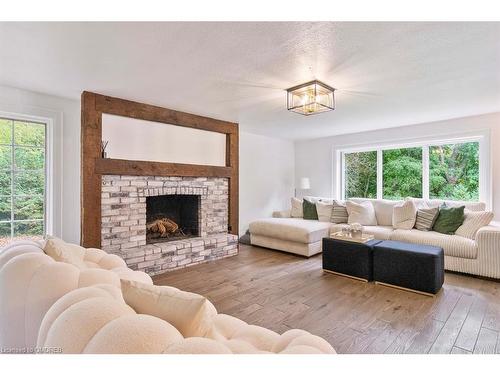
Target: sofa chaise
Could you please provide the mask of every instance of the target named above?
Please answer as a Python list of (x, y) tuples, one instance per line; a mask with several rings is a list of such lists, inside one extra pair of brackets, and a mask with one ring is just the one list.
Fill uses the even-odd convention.
[[(370, 202), (373, 206), (376, 217), (376, 225), (364, 225), (364, 232), (373, 235), (376, 239), (385, 240), (393, 240), (419, 244), (424, 244), (442, 247), (445, 255), (445, 269), (453, 271), (500, 279), (500, 227), (492, 225), (487, 225), (480, 228), (471, 239), (457, 235), (449, 235), (431, 231), (423, 231), (415, 229), (394, 229), (393, 224), (393, 208), (404, 201), (397, 201), (378, 199), (352, 198), (355, 203)], [(250, 223), (249, 227), (251, 244), (263, 247), (292, 253), (309, 257), (321, 252), (321, 240), (332, 233), (340, 231), (349, 224), (335, 224), (329, 221), (309, 220), (291, 216), (290, 210), (273, 212), (273, 218), (263, 218)], [(444, 203), (451, 207), (464, 205), (468, 211), (485, 211), (485, 204), (481, 202), (467, 202), (417, 199), (411, 198), (417, 206), (438, 207)], [(310, 197), (304, 198), (312, 202), (332, 202), (332, 198)]]

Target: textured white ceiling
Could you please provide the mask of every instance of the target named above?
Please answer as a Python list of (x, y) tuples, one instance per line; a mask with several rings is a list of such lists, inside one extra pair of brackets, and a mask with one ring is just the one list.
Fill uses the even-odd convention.
[[(342, 23), (260, 22), (256, 23), (0, 23), (0, 84), (66, 97), (79, 98), (81, 91), (88, 90), (222, 119), (239, 122), (242, 130), (294, 139), (309, 138), (370, 130), (491, 112), (500, 111), (500, 23)], [(336, 96), (337, 109), (332, 112), (306, 117), (286, 111), (285, 88), (316, 78), (338, 89)]]

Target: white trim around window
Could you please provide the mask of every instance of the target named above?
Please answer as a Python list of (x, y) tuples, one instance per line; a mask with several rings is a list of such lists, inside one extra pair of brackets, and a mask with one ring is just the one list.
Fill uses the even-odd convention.
[(61, 182), (56, 171), (59, 166), (54, 155), (60, 155), (58, 148), (61, 146), (59, 137), (54, 136), (60, 134), (61, 114), (53, 111), (30, 108), (18, 108), (23, 111), (16, 111), (17, 107), (14, 111), (8, 111), (0, 110), (0, 117), (30, 122), (44, 123), (46, 127), (46, 145), (45, 172), (46, 176), (45, 185), (45, 234), (52, 234), (60, 236), (61, 230), (61, 216), (59, 211), (61, 198)]
[(344, 178), (345, 174), (344, 165), (344, 153), (377, 151), (377, 198), (382, 198), (383, 185), (382, 160), (382, 151), (385, 150), (401, 148), (422, 147), (423, 171), (423, 198), (429, 198), (429, 146), (458, 143), (475, 142), (479, 142), (479, 200), (486, 203), (487, 209), (491, 209), (492, 205), (492, 193), (490, 135), (490, 130), (483, 130), (475, 132), (441, 135), (415, 139), (398, 140), (376, 143), (364, 143), (352, 145), (338, 146), (333, 146), (333, 174), (334, 180), (332, 186), (332, 195), (338, 199), (344, 199), (345, 195), (345, 185)]

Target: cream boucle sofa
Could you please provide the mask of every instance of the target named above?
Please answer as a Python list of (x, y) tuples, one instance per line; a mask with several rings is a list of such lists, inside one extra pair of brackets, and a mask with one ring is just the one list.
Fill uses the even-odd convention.
[(289, 354), (310, 353), (320, 354), (335, 353), (326, 341), (303, 330), (291, 330), (281, 335), (261, 327), (253, 326), (233, 317), (218, 313), (211, 329), (205, 337), (194, 336), (185, 338), (172, 324), (151, 315), (138, 314), (125, 303), (118, 288), (110, 285), (98, 285), (92, 287), (77, 289), (65, 295), (52, 306), (45, 316), (41, 324), (37, 345), (39, 347), (60, 347), (63, 353), (103, 353), (116, 354), (120, 353), (221, 354), (230, 354), (285, 353)]
[[(413, 243), (439, 246), (444, 249), (445, 257), (445, 269), (460, 272), (494, 278), (500, 278), (500, 227), (490, 225), (481, 228), (476, 234), (474, 240), (456, 235), (447, 235), (432, 231), (427, 232), (414, 229), (408, 230), (394, 229), (392, 225), (393, 208), (399, 201), (353, 198), (355, 202), (371, 201), (375, 211), (377, 222), (377, 226), (364, 226), (364, 231), (381, 240), (394, 240)], [(290, 210), (274, 212), (273, 217), (257, 220), (251, 223), (249, 228), (251, 241), (253, 245), (289, 252), (305, 256), (311, 256), (322, 251), (322, 238), (327, 236), (331, 233), (339, 231), (348, 224), (336, 224), (290, 217)], [(434, 200), (413, 199), (417, 205), (424, 204), (429, 207), (437, 207), (444, 202), (450, 206), (464, 205), (470, 211), (485, 211), (485, 204), (481, 202), (465, 202)], [(304, 197), (313, 202), (321, 201), (328, 202), (332, 198)]]
[(0, 347), (5, 351), (18, 349), (30, 352), (51, 347), (66, 353), (186, 353), (200, 354), (261, 353), (336, 353), (326, 341), (303, 330), (290, 330), (281, 335), (264, 328), (250, 325), (236, 318), (215, 312), (210, 328), (199, 337), (185, 337), (169, 322), (147, 314), (138, 314), (124, 301), (121, 289), (121, 280), (129, 280), (152, 285), (151, 279), (147, 274), (127, 269), (121, 259), (97, 249), (87, 249), (84, 257), (87, 268), (79, 268), (72, 264), (56, 261), (42, 251), (43, 243), (21, 242), (4, 248), (0, 253)]

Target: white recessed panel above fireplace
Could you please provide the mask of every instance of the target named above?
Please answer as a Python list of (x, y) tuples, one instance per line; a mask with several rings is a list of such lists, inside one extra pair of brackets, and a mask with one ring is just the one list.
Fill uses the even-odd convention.
[(109, 158), (132, 160), (151, 161), (220, 166), (225, 166), (225, 158), (226, 138), (225, 134), (160, 123), (106, 114), (102, 114), (102, 139), (109, 142), (106, 151)]

